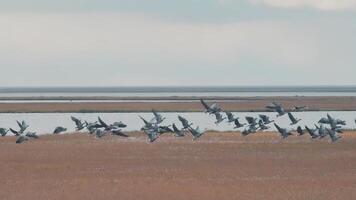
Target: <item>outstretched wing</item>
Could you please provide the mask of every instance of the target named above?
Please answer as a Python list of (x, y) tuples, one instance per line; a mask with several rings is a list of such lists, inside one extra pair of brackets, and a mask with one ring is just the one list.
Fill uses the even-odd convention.
[(283, 133), (283, 129), (280, 127), (275, 123), (274, 124), (274, 125), (278, 131), (278, 132)]
[(208, 104), (202, 99), (200, 100), (202, 105), (203, 105), (206, 110), (209, 110), (210, 108)]
[(293, 123), (297, 121), (296, 118), (292, 115), (293, 114), (289, 112), (288, 115), (289, 118)]
[(254, 124), (255, 122), (255, 118), (253, 117), (246, 116), (245, 118), (248, 123), (250, 124)]
[(98, 116), (98, 120), (100, 124), (104, 127), (108, 127), (108, 125), (99, 117)]

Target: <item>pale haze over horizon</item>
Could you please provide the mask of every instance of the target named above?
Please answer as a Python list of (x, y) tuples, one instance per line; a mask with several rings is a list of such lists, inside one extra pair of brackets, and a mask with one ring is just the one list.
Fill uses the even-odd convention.
[(0, 87), (25, 86), (157, 86), (227, 86), (271, 85), (275, 86), (312, 85), (355, 85), (356, 67), (356, 0), (180, 0), (175, 1), (155, 0), (89, 0), (85, 1), (19, 0), (6, 1), (0, 0), (0, 64), (1, 74)]

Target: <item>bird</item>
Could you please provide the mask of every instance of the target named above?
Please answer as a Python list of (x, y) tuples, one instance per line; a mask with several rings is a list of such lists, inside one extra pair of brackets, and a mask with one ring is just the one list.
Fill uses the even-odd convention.
[(253, 117), (247, 116), (245, 118), (249, 125), (250, 126), (256, 127), (255, 126), (259, 123), (257, 121), (258, 119)]
[(129, 135), (125, 134), (120, 130), (122, 129), (116, 129), (118, 130), (114, 130), (110, 131), (112, 132), (112, 135), (124, 137), (129, 137)]
[(331, 140), (333, 141), (331, 142), (336, 142), (337, 140), (341, 138), (341, 136), (338, 136), (336, 132), (337, 131), (335, 131), (331, 129), (326, 128), (326, 132), (327, 131), (329, 135)]
[[(181, 129), (180, 131), (175, 124), (175, 123), (172, 124), (174, 135), (177, 137), (182, 137), (186, 135), (184, 133)], [(190, 127), (189, 125), (188, 129)]]
[(97, 129), (95, 133), (96, 135), (95, 134), (96, 138), (101, 138), (106, 135), (107, 131), (104, 131), (100, 129)]
[(278, 117), (282, 116), (286, 114), (285, 110), (282, 105), (275, 102), (272, 102), (272, 104), (268, 106), (265, 107), (272, 110), (273, 110), (278, 113), (277, 116)]
[(84, 123), (79, 119), (72, 116), (71, 115), (71, 120), (75, 123), (76, 127), (76, 130), (79, 131), (85, 128), (84, 125)]
[(37, 139), (39, 138), (37, 134), (35, 133), (37, 132), (27, 132), (26, 134), (22, 133), (17, 136), (16, 143), (19, 144), (23, 143), (23, 142), (27, 141), (31, 138)]
[(234, 129), (240, 128), (245, 126), (246, 124), (247, 123), (241, 124), (239, 121), (239, 119), (235, 119), (234, 123), (235, 125)]
[(153, 142), (157, 140), (159, 136), (158, 131), (154, 128), (150, 129), (144, 129), (144, 133), (148, 136), (149, 142), (153, 143)]
[(100, 128), (104, 128), (106, 129), (110, 126), (104, 122), (100, 117), (98, 117), (98, 121), (101, 126)]
[(28, 126), (24, 120), (20, 121), (22, 122), (16, 121), (17, 123), (20, 128), (19, 133), (23, 133), (29, 126), (29, 124)]
[(181, 123), (183, 127), (183, 129), (186, 129), (190, 128), (193, 124), (194, 123), (189, 123), (189, 121), (183, 117), (179, 115), (178, 114), (178, 118)]
[(100, 126), (98, 127), (100, 128), (104, 128), (105, 131), (110, 131), (116, 129), (118, 129), (118, 127), (117, 127), (112, 124), (108, 124), (105, 122), (99, 117), (98, 116), (98, 121)]
[(163, 122), (165, 118), (154, 110), (152, 110), (152, 112), (154, 116), (154, 118), (153, 119), (155, 123), (159, 124)]
[(88, 133), (91, 134), (95, 133), (98, 128), (102, 128), (101, 127), (100, 123), (99, 125), (98, 122), (88, 122), (86, 121), (84, 122), (85, 124), (86, 129), (90, 132)]
[(128, 126), (126, 124), (120, 121), (118, 122), (114, 122), (112, 125), (119, 128), (125, 128)]
[(292, 113), (288, 112), (288, 116), (291, 122), (290, 125), (294, 125), (298, 123), (301, 119), (298, 119), (293, 116)]
[(305, 111), (303, 110), (307, 109), (307, 106), (295, 106), (293, 109), (293, 111), (298, 112)]
[(259, 122), (259, 129), (262, 130), (266, 130), (270, 128), (270, 127), (265, 124), (264, 123), (262, 119), (260, 119)]
[(305, 133), (305, 131), (301, 128), (303, 127), (299, 126), (297, 128), (297, 132), (299, 135), (300, 136), (304, 135)]
[(307, 131), (313, 140), (314, 139), (319, 137), (318, 132), (318, 128), (316, 129), (311, 129), (307, 126), (305, 126), (305, 127)]
[(246, 136), (253, 133), (256, 133), (257, 129), (255, 126), (249, 126), (249, 127), (244, 129), (241, 133), (243, 136)]
[(19, 135), (16, 140), (16, 144), (20, 144), (26, 141), (28, 141), (28, 137), (24, 135)]
[(0, 134), (2, 137), (6, 136), (9, 131), (9, 130), (4, 128), (0, 128)]
[(53, 132), (53, 134), (57, 134), (67, 131), (67, 128), (66, 128), (59, 126), (58, 127), (57, 126)]
[(222, 109), (215, 103), (210, 106), (202, 99), (199, 101), (201, 101), (201, 105), (202, 104), (206, 111), (205, 112), (210, 114), (214, 114), (222, 111)]
[(264, 124), (268, 125), (269, 124), (274, 122), (274, 120), (270, 120), (270, 118), (266, 115), (260, 114), (259, 117), (263, 120)]
[(278, 131), (281, 135), (283, 139), (284, 139), (290, 136), (291, 134), (292, 136), (292, 130), (286, 129), (288, 128), (283, 128), (279, 127), (275, 122), (274, 125)]
[(192, 128), (188, 128), (189, 132), (192, 134), (193, 138), (193, 140), (195, 140), (201, 137), (204, 133), (204, 132), (199, 129), (199, 126), (194, 129)]
[(332, 117), (328, 114), (327, 113), (327, 117), (330, 125), (333, 131), (334, 130), (341, 129), (341, 126), (337, 126), (340, 125), (346, 125), (346, 122), (344, 120), (336, 119)]
[(149, 122), (143, 118), (144, 117), (139, 116), (142, 121), (143, 121), (145, 125), (141, 128), (141, 130), (145, 130), (152, 129), (154, 127), (154, 123)]
[(225, 118), (223, 117), (222, 116), (219, 112), (217, 112), (213, 115), (215, 115), (216, 120), (215, 124), (217, 125), (222, 122)]
[(346, 125), (346, 121), (340, 119), (336, 119), (330, 116), (332, 115), (328, 114), (327, 113), (327, 117), (324, 117), (320, 119), (318, 123), (326, 124), (330, 124), (331, 126), (336, 127), (338, 125)]
[(227, 117), (228, 121), (228, 123), (231, 123), (235, 121), (235, 119), (239, 119), (237, 118), (239, 117), (235, 118), (234, 115), (230, 112), (226, 111), (225, 113)]
[(165, 126), (161, 125), (159, 126), (158, 127), (158, 133), (160, 134), (169, 133), (173, 133), (174, 131), (170, 128), (170, 124), (169, 126)]
[(20, 129), (21, 130), (17, 131), (11, 128), (9, 129), (11, 133), (12, 132), (15, 136), (18, 136), (24, 133), (24, 132), (29, 126), (29, 124), (28, 126), (24, 120), (22, 122), (16, 121)]
[(28, 132), (24, 135), (30, 138), (38, 139), (39, 137), (36, 132)]
[(19, 132), (11, 128), (9, 129), (11, 133), (12, 133), (16, 136), (19, 136), (21, 134)]

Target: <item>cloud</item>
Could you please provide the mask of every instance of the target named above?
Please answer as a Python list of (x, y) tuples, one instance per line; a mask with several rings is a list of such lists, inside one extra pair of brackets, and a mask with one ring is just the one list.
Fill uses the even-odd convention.
[[(258, 21), (242, 21), (231, 23), (188, 23), (172, 22), (133, 13), (1, 13), (0, 18), (0, 68), (2, 72), (1, 85), (42, 85), (46, 86), (85, 85), (197, 85), (278, 84), (300, 84), (300, 77), (288, 75), (301, 73), (308, 74), (317, 73), (321, 70), (336, 65), (345, 72), (352, 72), (353, 68), (348, 67), (356, 61), (350, 52), (354, 52), (355, 42), (349, 40), (356, 32), (355, 27), (338, 22), (303, 21), (292, 23), (288, 20)], [(306, 84), (318, 83), (333, 77), (336, 73), (330, 70), (319, 77), (304, 75)], [(264, 74), (272, 73), (280, 78), (272, 79)], [(345, 83), (354, 77), (347, 77), (340, 82)]]
[[(212, 62), (235, 61), (247, 54), (253, 54), (259, 57), (271, 58), (277, 55), (280, 62), (304, 62), (311, 57), (307, 49), (314, 49), (310, 44), (314, 41), (304, 42), (314, 38), (312, 34), (310, 39), (303, 32), (283, 21), (255, 21), (220, 24), (188, 23), (176, 23), (133, 14), (93, 13), (79, 14), (5, 14), (1, 16), (0, 25), (5, 29), (0, 34), (1, 52), (8, 55), (3, 59), (9, 58), (13, 62), (21, 62), (25, 60), (35, 63), (39, 60), (43, 62), (59, 61), (65, 59), (77, 61), (81, 59), (107, 58), (133, 64), (145, 64), (160, 62), (201, 61)], [(24, 59), (16, 59), (20, 57)]]
[(262, 4), (273, 7), (284, 8), (303, 8), (303, 7), (316, 9), (319, 10), (329, 11), (350, 10), (356, 10), (356, 0), (248, 0), (251, 2), (255, 4)]

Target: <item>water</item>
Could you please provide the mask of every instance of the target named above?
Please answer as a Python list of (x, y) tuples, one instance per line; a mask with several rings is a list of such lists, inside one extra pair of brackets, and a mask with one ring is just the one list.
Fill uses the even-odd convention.
[(293, 87), (258, 87), (252, 86), (250, 87), (100, 87), (102, 88), (94, 87), (87, 87), (83, 88), (79, 87), (69, 87), (63, 88), (59, 87), (49, 88), (0, 88), (0, 97), (80, 97), (157, 97), (187, 97), (191, 96), (200, 97), (206, 96), (229, 97), (237, 96), (244, 97), (269, 96), (356, 96), (356, 86), (322, 86), (314, 87), (316, 86)]
[[(73, 132), (75, 129), (74, 124), (69, 117), (74, 116), (83, 120), (92, 121), (96, 121), (98, 116), (108, 123), (111, 123), (115, 121), (122, 121), (129, 126), (123, 130), (128, 131), (135, 131), (140, 129), (144, 125), (139, 116), (141, 116), (148, 120), (154, 117), (151, 113), (2, 113), (0, 116), (0, 127), (8, 128), (9, 127), (17, 128), (16, 120), (25, 120), (30, 126), (29, 130), (38, 132), (40, 134), (44, 134), (53, 132), (54, 128), (59, 125), (68, 128), (68, 132)], [(194, 127), (198, 126), (203, 130), (230, 131), (234, 130), (233, 125), (223, 121), (220, 125), (214, 125), (215, 119), (214, 115), (209, 115), (205, 113), (173, 113), (160, 113), (167, 119), (161, 124), (166, 125), (176, 123), (180, 127), (181, 125), (176, 116), (180, 115), (194, 123)], [(303, 126), (306, 125), (313, 127), (315, 123), (317, 123), (321, 117), (326, 117), (327, 113), (331, 114), (332, 116), (346, 121), (347, 125), (343, 128), (350, 129), (355, 129), (356, 125), (354, 121), (356, 117), (356, 111), (335, 111), (331, 112), (301, 112), (294, 113), (295, 117), (302, 119), (297, 125), (293, 126), (294, 129), (299, 125)], [(236, 112), (233, 114), (241, 118), (241, 122), (245, 122), (245, 116), (249, 116), (258, 117), (258, 114), (265, 114), (276, 120), (276, 123), (283, 127), (290, 127), (289, 119), (287, 115), (277, 118), (275, 113), (269, 112), (258, 113), (240, 112)], [(275, 129), (272, 125), (270, 131), (275, 131)]]

